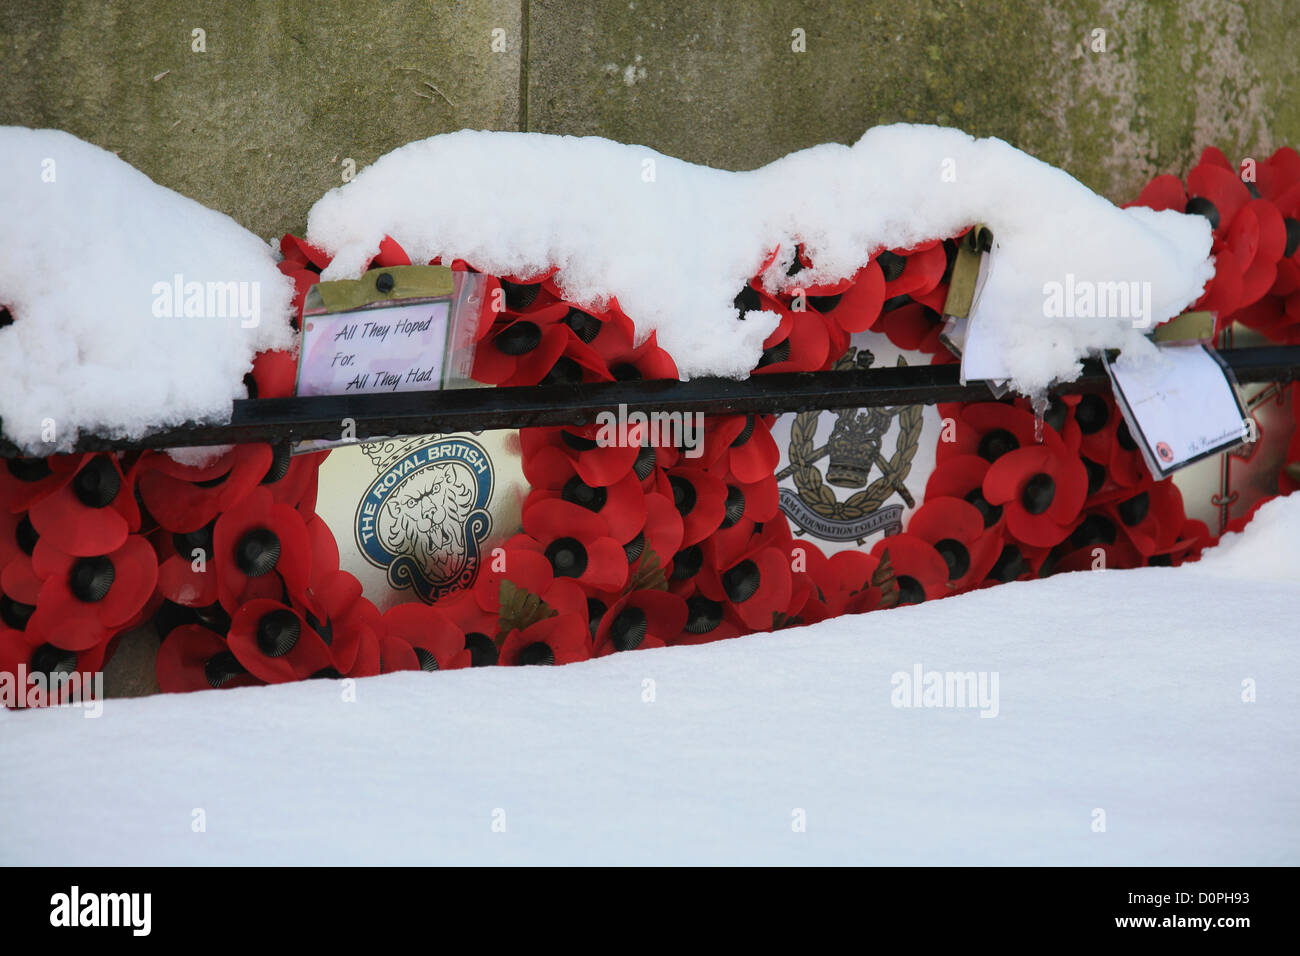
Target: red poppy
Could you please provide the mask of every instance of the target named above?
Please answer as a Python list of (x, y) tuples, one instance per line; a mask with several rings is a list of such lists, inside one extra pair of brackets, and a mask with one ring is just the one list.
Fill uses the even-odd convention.
[(1037, 444), (1035, 419), (1032, 414), (1014, 406), (998, 402), (978, 402), (964, 405), (950, 432), (951, 442), (944, 440), (950, 433), (942, 434), (936, 450), (936, 462), (941, 465), (949, 458), (960, 455), (976, 455), (988, 462), (993, 462), (1008, 452)]
[(1118, 538), (1108, 541), (1094, 541), (1064, 553), (1052, 566), (1052, 573), (1061, 573), (1134, 568), (1143, 564), (1143, 558), (1126, 538)]
[(360, 632), (355, 659), (351, 667), (341, 672), (342, 677), (353, 678), (375, 676), (383, 672), (383, 652), (384, 646), (381, 640), (383, 630), (377, 608), (372, 616), (375, 622), (372, 628)]
[(260, 685), (262, 681), (248, 673), (229, 648), (224, 637), (199, 625), (184, 625), (174, 629), (165, 637), (156, 656), (155, 671), (160, 689), (166, 693)]
[(436, 607), (453, 621), (465, 636), (464, 647), (470, 654), (470, 667), (496, 665), (499, 653), (495, 638), (498, 631), (498, 620), (496, 612), (488, 612), (483, 609), (470, 591), (460, 591), (438, 600)]
[(948, 587), (950, 570), (946, 561), (936, 548), (923, 538), (906, 532), (883, 537), (871, 548), (871, 555), (881, 562), (888, 556), (897, 589), (899, 605), (913, 604), (946, 596), (951, 593)]
[(1038, 576), (1052, 549), (1044, 547), (1035, 547), (1022, 542), (1008, 541), (1004, 545), (986, 580), (986, 584), (1006, 583), (1017, 580), (1027, 580)]
[(827, 601), (833, 600), (821, 581), (814, 574), (794, 572), (792, 576), (792, 597), (789, 614), (783, 617), (778, 615), (774, 630), (803, 626), (816, 623), (843, 612), (833, 612)]
[(589, 659), (592, 655), (590, 635), (582, 617), (576, 614), (559, 614), (539, 621), (523, 629), (512, 629), (501, 644), (499, 661), (502, 666), (541, 665), (561, 665)]
[[(712, 562), (712, 539), (698, 544), (685, 546), (672, 554), (667, 572), (668, 588), (683, 597), (687, 597), (697, 592), (696, 578), (704, 568), (706, 560), (710, 561), (711, 566), (716, 567), (716, 563)], [(705, 549), (710, 548), (710, 553), (706, 556)]]
[(314, 513), (319, 468), (329, 454), (328, 450), (315, 453), (291, 454), (287, 444), (272, 445), (272, 462), (260, 483), (271, 491), (274, 500), (299, 509), (306, 514)]
[(1268, 200), (1256, 199), (1247, 203), (1234, 218), (1225, 243), (1243, 269), (1241, 294), (1232, 311), (1255, 303), (1267, 293), (1277, 279), (1277, 264), (1282, 257), (1287, 244), (1286, 229), (1282, 215)]
[(916, 351), (928, 354), (937, 354), (947, 351), (940, 338), (945, 322), (939, 311), (921, 302), (910, 301), (883, 314), (876, 325), (876, 330), (886, 335), (891, 343), (904, 351)]
[(503, 275), (498, 278), (502, 292), (501, 310), (519, 314), (525, 314), (547, 308), (564, 297), (557, 293), (552, 279), (557, 270), (553, 267), (539, 273), (524, 275)]
[(258, 443), (235, 446), (205, 466), (182, 465), (164, 452), (145, 452), (132, 469), (142, 501), (149, 512), (166, 530), (183, 534), (198, 530), (238, 503), (267, 476), (276, 460), (270, 445)]
[(990, 466), (983, 483), (984, 496), (991, 505), (1003, 505), (1007, 531), (1018, 540), (1034, 547), (1051, 547), (1063, 540), (1070, 532), (1087, 496), (1088, 476), (1084, 466), (1053, 431), (1044, 431), (1044, 444), (1018, 448), (999, 456)]
[(746, 548), (733, 560), (718, 568), (706, 567), (696, 582), (701, 594), (713, 600), (730, 604), (743, 622), (752, 630), (767, 631), (775, 626), (778, 614), (788, 612), (794, 594), (789, 550), (780, 539), (779, 528), (774, 524), (752, 537)]
[(1156, 177), (1144, 187), (1135, 201), (1125, 204), (1124, 208), (1135, 206), (1143, 206), (1157, 211), (1170, 210), (1183, 213), (1188, 201), (1182, 181), (1176, 175), (1164, 174)]
[(116, 458), (111, 453), (85, 456), (75, 472), (68, 474), (60, 485), (33, 504), (29, 513), (32, 524), (38, 533), (63, 551), (79, 556), (93, 556), (115, 550), (126, 540), (128, 534), (139, 529), (141, 520), (130, 480), (125, 477)]
[(152, 618), (152, 626), (160, 639), (165, 638), (168, 633), (177, 627), (193, 624), (197, 624), (224, 636), (229, 630), (230, 616), (218, 602), (202, 607), (186, 607), (162, 598), (154, 610)]
[(726, 516), (727, 489), (723, 481), (702, 468), (682, 465), (674, 468), (661, 476), (659, 489), (661, 493), (671, 497), (683, 521), (683, 546), (695, 544), (705, 539), (719, 528)]
[(300, 612), (275, 600), (256, 598), (244, 602), (232, 615), (227, 641), (229, 649), (248, 672), (266, 683), (279, 683), (304, 679), (333, 668), (333, 660), (329, 648), (317, 632), (310, 627)]
[[(0, 625), (18, 631), (25, 631), (28, 623), (35, 610), (43, 580), (31, 572), (19, 582), (10, 580), (12, 565), (6, 571), (2, 590), (0, 590)], [(30, 570), (30, 560), (26, 563)]]
[(13, 628), (22, 629), (23, 625), (15, 622), (20, 620), (25, 623), (34, 609), (44, 582), (44, 577), (36, 573), (32, 558), (20, 554), (10, 561), (0, 576), (0, 617)]
[(661, 590), (638, 590), (625, 595), (605, 612), (595, 633), (594, 642), (595, 656), (604, 656), (620, 651), (663, 646), (682, 632), (687, 619), (686, 602), (679, 596)]
[(816, 371), (829, 367), (835, 356), (831, 355), (831, 336), (828, 329), (829, 320), (814, 310), (794, 312), (778, 304), (776, 308), (781, 319), (777, 327), (763, 342), (763, 350), (752, 374), (769, 374), (797, 371)]
[(876, 555), (854, 550), (844, 550), (832, 554), (827, 560), (827, 567), (832, 576), (832, 593), (827, 594), (828, 611), (835, 615), (843, 613), (863, 613), (878, 609), (886, 597), (881, 586), (871, 584), (881, 561)]
[(1257, 165), (1255, 187), (1260, 197), (1274, 202), (1281, 211), (1282, 203), (1278, 201), (1286, 198), (1300, 181), (1300, 154), (1290, 147), (1280, 147), (1268, 158)]
[(572, 461), (574, 469), (584, 482), (593, 486), (606, 486), (614, 483), (633, 470), (641, 450), (643, 434), (640, 428), (630, 428), (626, 442), (620, 442), (617, 436), (604, 435), (599, 426), (589, 425), (575, 428), (527, 428), (520, 431), (523, 471), (530, 483), (545, 487), (557, 475), (554, 465), (549, 459), (538, 459), (541, 449), (548, 446), (557, 448)]
[(886, 283), (879, 264), (875, 259), (858, 270), (846, 286), (836, 292), (816, 288), (807, 290), (807, 305), (825, 316), (846, 333), (855, 334), (872, 328), (879, 319), (883, 303), (886, 297)]
[(838, 600), (840, 587), (838, 575), (821, 549), (811, 541), (783, 535), (784, 549), (792, 571), (792, 596), (789, 606), (789, 612), (784, 621), (778, 621), (777, 628), (809, 624), (843, 612), (843, 602)]
[[(84, 683), (78, 685), (65, 682), (60, 679), (73, 674), (92, 674), (101, 671), (108, 645), (107, 641), (80, 651), (65, 649), (32, 637), (29, 633), (9, 629), (0, 623), (0, 674), (12, 674), (16, 693), (24, 696), (23, 704), (55, 705), (72, 700), (74, 694), (79, 692), (83, 701), (87, 696), (87, 688)], [(47, 696), (45, 700), (33, 700), (26, 687), (16, 682), (21, 668), (29, 682), (41, 681), (39, 685)]]
[(780, 458), (780, 451), (770, 433), (774, 418), (770, 415), (741, 415), (706, 418), (703, 456), (700, 461), (713, 473), (730, 473), (743, 483), (753, 483), (772, 477)]
[[(387, 674), (403, 671), (420, 671), (420, 659), (411, 645), (400, 637), (388, 633), (386, 629), (381, 629), (376, 638), (377, 657), (373, 661), (374, 673)], [(369, 673), (365, 676), (374, 676)]]
[(535, 548), (535, 543), (526, 536), (514, 536), (501, 551), (482, 565), (471, 592), (479, 608), (491, 615), (494, 621), (500, 607), (502, 581), (508, 581), (518, 588), (541, 597), (554, 581), (554, 573), (548, 559)]
[(159, 561), (158, 580), (157, 585), (159, 593), (166, 599), (182, 606), (199, 607), (210, 605), (219, 598), (216, 565), (212, 563), (214, 522), (190, 534), (170, 534), (164, 530), (156, 533), (157, 542), (155, 546)]
[(1218, 150), (1208, 147), (1188, 176), (1188, 201), (1183, 211), (1204, 216), (1210, 223), (1214, 235), (1213, 252), (1215, 273), (1195, 308), (1214, 312), (1218, 318), (1216, 330), (1226, 326), (1227, 316), (1247, 304), (1245, 274), (1252, 264), (1249, 234), (1258, 229), (1247, 223), (1234, 235), (1231, 229), (1239, 214), (1251, 200), (1251, 195), (1239, 176)]
[(297, 362), (294, 353), (283, 350), (269, 350), (258, 353), (253, 359), (251, 371), (244, 377), (249, 399), (288, 397), (294, 395), (296, 388)]
[(331, 257), (319, 249), (292, 235), (287, 234), (281, 238), (280, 247), (284, 257), (277, 265), (280, 272), (288, 277), (294, 282), (295, 292), (292, 304), (295, 319), (300, 316), (305, 296), (312, 286), (320, 281), (320, 273), (329, 264)]
[(1173, 547), (1186, 521), (1181, 493), (1173, 480), (1167, 479), (1152, 484), (1130, 497), (1106, 505), (1107, 513), (1141, 555), (1148, 557), (1157, 553), (1164, 553)]
[(716, 601), (699, 592), (683, 595), (688, 616), (681, 632), (666, 642), (671, 646), (700, 644), (737, 637), (752, 630), (739, 617), (734, 607), (725, 601)]
[(1184, 211), (1190, 214), (1199, 214), (1208, 219), (1217, 239), (1225, 238), (1237, 214), (1251, 199), (1250, 193), (1234, 168), (1227, 162), (1222, 153), (1213, 147), (1208, 147), (1202, 154), (1196, 166), (1189, 172), (1187, 180), (1189, 199)]
[(1070, 451), (1077, 452), (1081, 445), (1082, 435), (1079, 425), (1072, 413), (1076, 406), (1069, 400), (1081, 398), (1083, 396), (1051, 396), (1045, 406), (1040, 406), (1042, 413), (1035, 413), (1033, 400), (1025, 397), (1014, 398), (1014, 406), (1032, 416), (1036, 416), (1035, 433), (1040, 438), (1043, 428), (1051, 428)]
[(389, 635), (398, 637), (410, 644), (422, 671), (448, 670), (471, 666), (471, 652), (465, 647), (465, 635), (454, 620), (437, 608), (415, 603), (394, 605), (383, 616), (383, 623)]
[(617, 355), (623, 355), (631, 351), (635, 333), (633, 322), (618, 308), (616, 300), (611, 300), (611, 308), (604, 310), (579, 308), (571, 303), (559, 301), (567, 310), (559, 320), (573, 332), (577, 340), (608, 371), (611, 364), (610, 357)]
[(684, 534), (684, 524), (680, 514), (670, 498), (658, 493), (650, 493), (645, 496), (646, 520), (643, 530), (623, 547), (633, 567), (639, 567), (647, 554), (653, 553), (666, 573), (670, 573), (669, 564), (681, 547)]
[(990, 465), (988, 460), (976, 454), (964, 454), (947, 457), (937, 466), (928, 479), (925, 494), (925, 500), (943, 496), (956, 497), (970, 504), (980, 512), (985, 529), (1000, 529), (1003, 525), (1003, 507), (989, 503), (984, 496), (983, 482)]
[(948, 569), (946, 586), (953, 591), (965, 590), (983, 581), (1000, 554), (1004, 542), (999, 534), (986, 532), (983, 514), (974, 506), (959, 497), (928, 497), (910, 517), (906, 532), (930, 543), (944, 560)]
[(366, 663), (366, 648), (377, 647), (378, 635), (384, 631), (380, 613), (373, 603), (362, 596), (362, 588), (358, 579), (348, 571), (334, 570), (319, 578), (314, 574), (305, 600), (299, 609), (305, 621), (321, 638), (329, 648), (335, 673), (350, 676), (368, 676), (379, 671)]
[(511, 386), (536, 385), (550, 372), (571, 342), (582, 344), (572, 330), (561, 321), (568, 313), (568, 305), (556, 303), (548, 308), (523, 316), (507, 316), (492, 325), (489, 334), (484, 337), (475, 350), (472, 375), (476, 380), (490, 384)]
[(542, 553), (549, 563), (555, 576), (571, 578), (584, 587), (600, 590), (614, 590), (623, 587), (627, 577), (627, 561), (621, 543), (611, 537), (607, 521), (582, 507), (563, 500), (552, 499), (541, 501), (525, 510), (523, 516), (524, 535), (512, 539), (512, 543)]
[(133, 618), (148, 602), (157, 581), (158, 559), (144, 537), (132, 534), (113, 552), (96, 556), (73, 556), (58, 549), (44, 539), (37, 543), (33, 557), (34, 571), (44, 581), (26, 629), (29, 635), (68, 650), (82, 651), (104, 642), (119, 628)]
[[(1233, 313), (1232, 320), (1258, 332), (1274, 342), (1289, 344), (1300, 344), (1300, 297), (1293, 289), (1285, 298), (1277, 295), (1268, 295), (1251, 305)], [(1300, 272), (1298, 272), (1296, 288), (1300, 288)]]
[(1216, 540), (1203, 521), (1192, 519), (1186, 519), (1174, 543), (1147, 556), (1146, 563), (1150, 566), (1176, 566), (1183, 563), (1199, 560), (1204, 549), (1215, 544)]
[(281, 598), (286, 587), (291, 595), (301, 595), (309, 583), (311, 550), (310, 538), (301, 516), (292, 507), (275, 502), (267, 489), (258, 487), (218, 518), (213, 533), (214, 560), (218, 576), (220, 604), (233, 614), (243, 601), (252, 598)]
[(657, 491), (661, 484), (661, 476), (664, 471), (671, 470), (682, 457), (677, 448), (670, 445), (660, 446), (650, 445), (647, 440), (638, 450), (637, 456), (632, 465), (632, 471), (641, 483), (642, 489), (648, 493)]
[(582, 342), (575, 334), (571, 334), (562, 354), (537, 384), (544, 386), (614, 381), (614, 377), (604, 359), (594, 350)]
[(332, 260), (331, 256), (323, 250), (292, 234), (285, 234), (280, 240), (280, 248), (285, 259), (300, 265), (315, 269), (318, 273), (326, 268)]
[(774, 473), (759, 481), (753, 482), (741, 482), (732, 477), (727, 480), (726, 516), (723, 525), (736, 520), (738, 515), (760, 524), (770, 521), (779, 514), (779, 490)]
[[(638, 346), (633, 346), (634, 336), (632, 322), (611, 321), (600, 324), (597, 335), (592, 336), (590, 347), (605, 363), (614, 380), (623, 381), (667, 379), (675, 380), (679, 377), (676, 365), (670, 355), (657, 345), (657, 338), (654, 332)], [(591, 330), (589, 324), (577, 333), (580, 339)], [(579, 311), (579, 316), (589, 317)], [(572, 318), (566, 320), (572, 325)]]
[(528, 497), (524, 510), (543, 500), (560, 499), (580, 506), (604, 518), (609, 527), (611, 536), (621, 543), (631, 540), (642, 530), (646, 521), (645, 494), (635, 474), (630, 470), (618, 480), (606, 486), (593, 486), (586, 483), (578, 473), (574, 461), (556, 447), (542, 447), (531, 465), (531, 470), (540, 480)]
[(67, 482), (82, 466), (89, 455), (64, 455), (45, 458), (5, 458), (0, 469), (0, 509), (17, 512), (30, 509), (33, 504), (64, 486)]
[(368, 268), (382, 268), (400, 266), (407, 266), (412, 264), (409, 256), (399, 243), (386, 234), (379, 244), (379, 249)]
[(880, 265), (885, 281), (884, 300), (889, 301), (905, 294), (915, 299), (932, 291), (940, 284), (947, 269), (947, 257), (942, 240), (933, 240), (902, 251), (887, 250), (877, 254), (875, 261)]
[(1096, 393), (1062, 398), (1072, 409), (1071, 416), (1080, 433), (1078, 451), (1088, 474), (1089, 505), (1109, 500), (1129, 488), (1146, 484), (1151, 480), (1151, 475), (1112, 396)]
[(30, 558), (39, 536), (26, 513), (21, 511), (16, 513), (0, 508), (0, 573), (4, 572), (12, 561), (22, 558)]
[[(783, 316), (789, 312), (779, 296), (770, 293), (759, 279), (754, 279), (745, 284), (733, 300), (733, 305), (737, 310), (739, 320), (746, 321), (748, 313), (768, 311)], [(848, 285), (847, 279), (840, 284), (839, 290)]]

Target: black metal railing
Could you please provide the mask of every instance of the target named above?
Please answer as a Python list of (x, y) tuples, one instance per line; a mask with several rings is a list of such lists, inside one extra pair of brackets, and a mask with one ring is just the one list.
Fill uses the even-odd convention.
[[(135, 441), (82, 435), (73, 450), (81, 452), (339, 438), (346, 419), (351, 421), (355, 438), (586, 424), (623, 404), (630, 410), (718, 414), (750, 412), (769, 413), (994, 399), (993, 393), (983, 384), (961, 385), (957, 364), (760, 375), (743, 380), (701, 378), (686, 382), (664, 380), (333, 396), (278, 398), (236, 401), (229, 423), (185, 425), (159, 430)], [(1271, 346), (1221, 351), (1221, 355), (1241, 384), (1300, 380), (1300, 346)], [(1111, 385), (1100, 361), (1089, 360), (1080, 379), (1052, 390), (1056, 394), (1107, 391)], [(23, 452), (0, 438), (0, 457), (15, 457)]]

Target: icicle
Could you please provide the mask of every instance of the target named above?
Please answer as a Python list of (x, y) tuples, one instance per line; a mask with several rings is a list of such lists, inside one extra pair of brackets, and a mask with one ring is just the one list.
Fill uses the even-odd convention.
[(1034, 427), (1034, 439), (1035, 443), (1041, 444), (1043, 440), (1043, 431), (1045, 415), (1049, 406), (1049, 400), (1046, 395), (1036, 395), (1031, 400), (1031, 405), (1035, 416)]

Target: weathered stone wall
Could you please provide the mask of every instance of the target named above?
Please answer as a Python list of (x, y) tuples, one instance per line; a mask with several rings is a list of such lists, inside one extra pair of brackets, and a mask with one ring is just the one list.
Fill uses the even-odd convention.
[(1156, 171), (1186, 171), (1203, 145), (1218, 144), (1234, 158), (1266, 155), (1275, 145), (1300, 143), (1300, 75), (1294, 43), (1300, 7), (1294, 0), (957, 0), (901, 3), (876, 0), (634, 0), (606, 3), (545, 0), (286, 2), (147, 0), (0, 0), (0, 123), (60, 127), (114, 151), (159, 182), (221, 210), (265, 237), (302, 228), (310, 203), (341, 180), (347, 159), (359, 168), (404, 142), (464, 127), (601, 135), (642, 144), (697, 162), (734, 169), (755, 167), (798, 148), (826, 141), (852, 142), (870, 125), (902, 121), (948, 124), (1002, 138), (1068, 171), (1116, 200), (1128, 199)]

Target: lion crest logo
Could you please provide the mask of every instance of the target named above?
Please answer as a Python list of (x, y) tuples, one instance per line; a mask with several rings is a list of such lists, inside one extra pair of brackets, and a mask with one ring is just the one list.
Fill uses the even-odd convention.
[(488, 507), (494, 485), (491, 457), (478, 443), (464, 437), (384, 441), (365, 444), (362, 449), (379, 471), (357, 506), (355, 530), (359, 550), (372, 564), (385, 569), (392, 588), (409, 588), (428, 604), (447, 593), (470, 586), (478, 574), (481, 543), (492, 527)]

